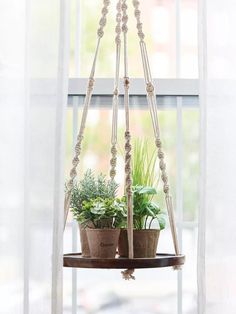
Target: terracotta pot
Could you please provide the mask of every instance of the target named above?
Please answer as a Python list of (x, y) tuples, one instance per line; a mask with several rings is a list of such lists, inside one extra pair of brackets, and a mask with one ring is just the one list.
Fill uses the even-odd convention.
[[(161, 230), (155, 229), (143, 229), (141, 230), (134, 230), (133, 233), (134, 256), (134, 258), (152, 258), (156, 256), (157, 247), (160, 231)], [(123, 257), (128, 257), (128, 244), (127, 229), (121, 229), (118, 246), (118, 251), (120, 256)]]
[[(90, 257), (90, 252), (89, 247), (86, 230), (88, 228), (94, 228), (93, 224), (92, 223), (88, 223), (86, 227), (83, 227), (80, 223), (79, 226), (80, 236), (81, 248), (81, 252), (83, 257)], [(111, 228), (112, 226), (113, 219), (111, 218), (107, 219), (103, 219), (101, 220), (97, 223), (99, 228)]]
[(86, 228), (84, 227), (80, 224), (79, 225), (80, 236), (81, 248), (82, 256), (85, 257), (90, 257), (90, 253), (88, 241), (87, 237)]
[(116, 250), (118, 245), (118, 241), (120, 233), (120, 229), (92, 229), (88, 228), (86, 229), (91, 258), (114, 258), (116, 254)]

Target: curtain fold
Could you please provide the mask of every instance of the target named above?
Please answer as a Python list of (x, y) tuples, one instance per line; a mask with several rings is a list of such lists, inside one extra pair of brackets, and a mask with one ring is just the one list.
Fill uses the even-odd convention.
[(201, 130), (201, 206), (199, 214), (199, 239), (198, 262), (198, 314), (206, 314), (232, 314), (236, 313), (236, 272), (235, 268), (236, 262), (236, 186), (236, 164), (235, 160), (236, 152), (236, 41), (235, 33), (236, 25), (236, 2), (232, 0), (221, 1), (217, 0), (199, 0), (199, 28), (200, 90)]
[(64, 0), (42, 1), (33, 0), (29, 1), (10, 0), (0, 2), (0, 18), (1, 22), (0, 37), (0, 144), (1, 149), (0, 158), (0, 272), (0, 313), (8, 314), (32, 314), (49, 313), (58, 314), (62, 313), (62, 256), (64, 172), (64, 125), (67, 96), (67, 78), (69, 50), (69, 2)]

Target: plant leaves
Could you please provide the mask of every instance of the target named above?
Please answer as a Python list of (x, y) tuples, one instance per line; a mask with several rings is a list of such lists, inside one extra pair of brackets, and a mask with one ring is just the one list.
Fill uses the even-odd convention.
[(161, 230), (163, 230), (165, 228), (166, 224), (166, 220), (163, 214), (162, 214), (160, 215), (159, 215), (156, 217), (158, 221), (160, 229)]
[(144, 194), (153, 195), (157, 194), (157, 192), (155, 188), (154, 187), (144, 186), (145, 187), (141, 187), (136, 191), (135, 192), (139, 194)]

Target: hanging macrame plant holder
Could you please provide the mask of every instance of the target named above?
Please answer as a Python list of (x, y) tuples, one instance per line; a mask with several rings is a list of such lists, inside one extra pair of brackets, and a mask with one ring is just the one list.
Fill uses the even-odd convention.
[[(118, 111), (119, 89), (120, 67), (121, 48), (123, 43), (124, 67), (124, 76), (123, 80), (124, 84), (125, 132), (125, 187), (127, 202), (127, 224), (128, 246), (128, 258), (123, 258), (103, 259), (84, 257), (79, 253), (64, 254), (64, 267), (92, 268), (111, 268), (126, 269), (122, 272), (124, 279), (134, 279), (133, 273), (135, 268), (146, 268), (165, 267), (172, 266), (176, 269), (180, 269), (184, 263), (185, 259), (184, 255), (180, 255), (178, 242), (171, 195), (169, 189), (168, 178), (166, 172), (166, 165), (164, 161), (164, 155), (161, 142), (157, 111), (156, 96), (151, 73), (141, 20), (140, 21), (141, 13), (139, 9), (140, 2), (137, 0), (133, 0), (134, 12), (138, 34), (140, 48), (145, 82), (146, 86), (147, 100), (150, 112), (154, 134), (154, 138), (159, 160), (159, 165), (163, 187), (174, 248), (174, 254), (157, 254), (155, 258), (134, 258), (133, 241), (133, 215), (132, 192), (131, 153), (131, 138), (129, 122), (129, 88), (130, 82), (128, 74), (127, 35), (128, 29), (127, 24), (128, 20), (126, 0), (117, 0), (117, 7), (115, 35), (116, 55), (116, 66), (112, 105), (112, 134), (111, 141), (110, 178), (113, 180), (116, 174), (117, 152), (117, 131)], [(67, 185), (67, 191), (65, 196), (64, 213), (64, 222), (66, 222), (70, 205), (72, 191), (75, 177), (77, 176), (77, 171), (86, 122), (88, 112), (95, 80), (94, 79), (97, 58), (101, 40), (104, 34), (104, 28), (106, 24), (106, 18), (110, 1), (104, 0), (103, 2), (102, 15), (97, 33), (97, 43), (93, 63), (88, 82), (82, 115), (81, 123), (75, 147), (75, 154), (72, 163), (73, 166), (70, 172), (70, 178)]]

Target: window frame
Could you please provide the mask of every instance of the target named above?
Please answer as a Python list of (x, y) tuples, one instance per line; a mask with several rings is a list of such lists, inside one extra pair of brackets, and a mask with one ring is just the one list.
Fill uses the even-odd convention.
[[(198, 96), (199, 92), (198, 79), (165, 79), (157, 78), (153, 80), (156, 88), (156, 94), (159, 96)], [(93, 95), (111, 95), (113, 91), (114, 79), (110, 78), (96, 78), (94, 86)], [(88, 78), (70, 78), (69, 81), (68, 92), (68, 96), (84, 96), (85, 94)], [(144, 79), (140, 78), (130, 78), (130, 87), (129, 91), (130, 95), (142, 96), (146, 95), (145, 90)], [(124, 95), (123, 88), (123, 83), (121, 78), (120, 83), (120, 95)]]

